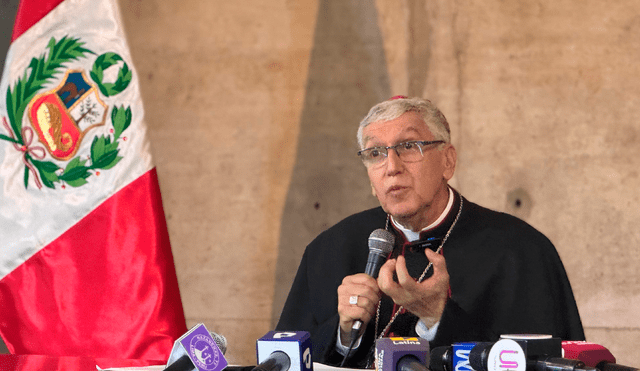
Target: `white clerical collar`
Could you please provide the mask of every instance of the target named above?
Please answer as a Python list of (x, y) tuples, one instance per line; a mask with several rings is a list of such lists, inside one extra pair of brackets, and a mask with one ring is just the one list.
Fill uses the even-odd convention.
[(448, 202), (446, 207), (437, 220), (432, 223), (418, 232), (413, 231), (404, 227), (394, 220), (393, 216), (391, 216), (391, 220), (395, 227), (403, 233), (408, 242), (413, 242), (419, 240), (421, 232), (427, 231), (436, 227), (443, 221), (450, 211), (453, 205), (454, 199), (454, 195), (452, 189), (448, 187), (449, 191), (449, 197)]

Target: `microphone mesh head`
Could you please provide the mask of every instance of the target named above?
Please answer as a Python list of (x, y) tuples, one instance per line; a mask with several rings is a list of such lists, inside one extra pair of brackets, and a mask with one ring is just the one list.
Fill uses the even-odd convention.
[(222, 335), (210, 331), (210, 334), (223, 355), (226, 353), (227, 347), (227, 339)]
[(370, 250), (376, 250), (381, 253), (386, 254), (390, 253), (393, 249), (395, 241), (395, 236), (390, 232), (384, 229), (375, 229), (370, 235), (368, 239), (368, 245)]

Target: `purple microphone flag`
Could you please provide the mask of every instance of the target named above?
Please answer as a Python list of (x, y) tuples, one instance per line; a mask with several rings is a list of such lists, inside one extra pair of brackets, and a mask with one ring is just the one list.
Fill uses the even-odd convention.
[(429, 354), (430, 350), (428, 341), (418, 337), (390, 337), (377, 339), (375, 346), (376, 371), (392, 371), (398, 369), (398, 362), (405, 356), (409, 355), (415, 357), (422, 365), (429, 365)]
[(198, 324), (192, 328), (175, 342), (171, 354), (167, 363), (167, 367), (186, 354), (189, 358), (197, 371), (220, 371), (227, 367), (228, 363), (212, 336), (203, 324)]

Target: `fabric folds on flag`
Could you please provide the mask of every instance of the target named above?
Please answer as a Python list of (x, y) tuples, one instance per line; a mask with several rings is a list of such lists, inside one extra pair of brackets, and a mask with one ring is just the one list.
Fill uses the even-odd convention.
[(175, 340), (187, 331), (156, 173), (150, 153), (138, 80), (122, 28), (117, 0), (21, 0), (0, 87), (0, 334), (12, 353), (160, 361), (166, 361)]

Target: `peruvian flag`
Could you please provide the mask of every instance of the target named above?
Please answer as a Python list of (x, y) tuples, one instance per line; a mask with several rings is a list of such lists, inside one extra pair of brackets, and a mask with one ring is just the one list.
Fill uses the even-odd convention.
[(176, 339), (187, 331), (155, 168), (151, 158), (138, 79), (123, 31), (117, 0), (21, 0), (0, 86), (0, 334), (11, 353), (166, 361)]

